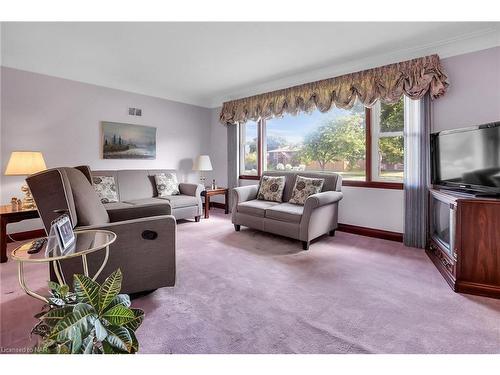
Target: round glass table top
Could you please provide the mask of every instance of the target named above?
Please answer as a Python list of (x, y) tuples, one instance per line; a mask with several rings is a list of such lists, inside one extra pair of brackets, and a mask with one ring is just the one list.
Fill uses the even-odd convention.
[(28, 253), (33, 241), (30, 241), (14, 249), (11, 254), (12, 259), (22, 262), (48, 262), (82, 256), (97, 251), (106, 247), (113, 243), (117, 237), (115, 233), (107, 230), (84, 230), (80, 231), (75, 231), (75, 242), (67, 249), (63, 250), (57, 245), (51, 245), (51, 249), (47, 248), (48, 244), (58, 243), (49, 239), (37, 252), (32, 254)]

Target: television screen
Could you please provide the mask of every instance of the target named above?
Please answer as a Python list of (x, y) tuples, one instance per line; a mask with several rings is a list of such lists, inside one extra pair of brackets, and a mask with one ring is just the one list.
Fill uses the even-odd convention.
[(500, 122), (461, 130), (446, 131), (434, 134), (432, 138), (432, 157), (433, 171), (432, 180), (433, 184), (450, 186), (464, 189), (500, 193)]

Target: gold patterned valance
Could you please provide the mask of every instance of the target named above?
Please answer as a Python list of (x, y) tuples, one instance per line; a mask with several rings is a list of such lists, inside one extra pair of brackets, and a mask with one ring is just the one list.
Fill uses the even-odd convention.
[(220, 116), (220, 121), (224, 124), (244, 123), (248, 120), (256, 121), (261, 118), (269, 118), (286, 114), (296, 114), (301, 111), (310, 111), (316, 109), (322, 112), (326, 112), (334, 105), (340, 108), (350, 109), (358, 98), (365, 106), (370, 107), (379, 99), (386, 103), (393, 103), (399, 100), (403, 94), (413, 99), (421, 99), (428, 91), (433, 99), (439, 97), (445, 93), (448, 86), (448, 79), (441, 65), (439, 55), (432, 55), (341, 76), (309, 83), (254, 96), (231, 101), (224, 103)]

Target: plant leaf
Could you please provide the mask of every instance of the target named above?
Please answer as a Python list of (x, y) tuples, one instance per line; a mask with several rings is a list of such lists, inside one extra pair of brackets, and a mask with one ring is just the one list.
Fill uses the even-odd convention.
[(118, 294), (121, 288), (122, 276), (121, 270), (117, 269), (108, 277), (106, 279), (100, 288), (99, 295), (99, 308), (100, 308), (99, 312), (102, 313), (111, 302)]
[(132, 339), (132, 344), (130, 353), (135, 353), (139, 351), (139, 344), (135, 334), (134, 331), (130, 330), (128, 330), (130, 335)]
[(70, 332), (69, 337), (72, 341), (71, 349), (71, 353), (74, 354), (79, 352), (82, 345), (82, 335), (79, 327), (77, 326), (73, 326)]
[(110, 345), (117, 349), (121, 351), (130, 352), (132, 347), (132, 338), (129, 332), (126, 328), (122, 327), (114, 326), (107, 327), (108, 334), (106, 340)]
[(114, 347), (106, 341), (104, 341), (103, 344), (103, 350), (104, 354), (127, 354), (128, 352), (120, 350), (119, 349)]
[(111, 325), (120, 326), (124, 325), (126, 323), (135, 319), (134, 312), (130, 309), (121, 305), (117, 305), (107, 310), (101, 317), (107, 320)]
[(65, 306), (63, 307), (50, 310), (40, 317), (40, 319), (44, 321), (47, 324), (52, 327), (67, 316), (69, 314), (73, 311), (74, 306)]
[(126, 329), (127, 328), (132, 331), (136, 331), (137, 329), (142, 323), (144, 319), (144, 311), (140, 309), (134, 308), (129, 309), (134, 313), (134, 319), (131, 320), (123, 325)]
[(96, 336), (97, 340), (103, 342), (101, 341), (105, 340), (108, 334), (105, 327), (103, 326), (102, 322), (98, 319), (96, 319), (94, 323), (96, 334)]
[(92, 354), (92, 350), (94, 345), (94, 337), (96, 337), (92, 334), (88, 336), (82, 341), (81, 349), (80, 347), (80, 353), (85, 354)]
[(88, 332), (90, 326), (97, 317), (94, 309), (90, 305), (81, 303), (75, 306), (72, 312), (70, 313), (56, 324), (52, 330), (49, 337), (53, 339), (55, 338), (59, 341), (69, 340), (70, 333), (74, 326), (78, 327), (82, 333)]
[(126, 294), (118, 294), (110, 303), (107, 307), (106, 310), (108, 310), (113, 307), (117, 305), (121, 305), (128, 308), (129, 306), (130, 308), (131, 304), (130, 297)]
[(98, 283), (94, 281), (90, 278), (84, 275), (79, 274), (75, 274), (73, 284), (74, 290), (76, 294), (78, 302), (85, 303), (91, 305), (97, 312), (99, 309), (99, 289), (100, 287)]

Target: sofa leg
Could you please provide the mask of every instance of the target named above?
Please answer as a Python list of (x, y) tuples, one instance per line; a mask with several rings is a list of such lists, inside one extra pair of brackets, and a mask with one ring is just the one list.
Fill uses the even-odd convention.
[(237, 224), (234, 224), (234, 227), (235, 231), (240, 231), (241, 226)]
[(331, 230), (330, 232), (329, 230), (329, 234), (328, 232), (329, 236), (335, 236), (335, 230)]
[(200, 222), (200, 217), (202, 216), (195, 216), (195, 222)]
[(302, 241), (302, 244), (303, 250), (307, 250), (309, 249), (310, 241)]

